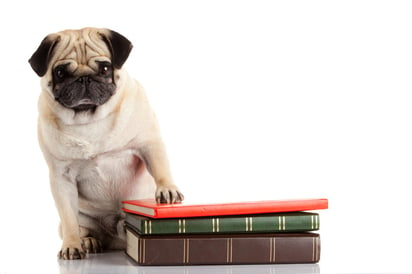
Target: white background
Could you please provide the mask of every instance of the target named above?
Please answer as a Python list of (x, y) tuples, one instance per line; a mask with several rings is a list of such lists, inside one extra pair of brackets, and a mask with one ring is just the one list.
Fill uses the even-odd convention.
[(37, 100), (40, 90), (39, 79), (26, 62), (44, 37), (49, 33), (64, 29), (91, 26), (112, 28), (133, 41), (134, 48), (126, 64), (130, 73), (144, 85), (160, 122), (176, 182), (189, 200), (246, 200), (324, 197), (330, 200), (330, 209), (321, 212), (322, 253), (320, 267), (321, 273), (340, 272), (412, 272), (410, 261), (412, 241), (411, 233), (412, 127), (412, 3), (407, 1), (84, 1), (3, 1), (0, 8), (1, 31), (0, 100), (1, 189), (0, 194), (1, 225), (0, 230), (0, 273), (13, 273), (19, 269), (56, 268), (56, 255), (61, 243), (57, 235), (58, 218), (49, 189), (47, 168), (37, 144)]

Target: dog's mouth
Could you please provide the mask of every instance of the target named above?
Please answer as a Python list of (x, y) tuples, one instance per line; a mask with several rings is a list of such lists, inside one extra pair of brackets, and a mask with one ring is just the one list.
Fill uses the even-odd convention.
[(97, 107), (97, 105), (93, 104), (82, 104), (78, 105), (70, 108), (76, 111), (85, 111), (90, 110), (94, 111)]
[(76, 111), (83, 111), (92, 110), (94, 111), (98, 106), (98, 104), (94, 102), (90, 99), (82, 99), (76, 102), (72, 103), (65, 102), (61, 100), (58, 98), (55, 99), (61, 103), (61, 104), (67, 108), (69, 108)]
[(94, 102), (90, 99), (86, 98), (84, 99), (80, 99), (82, 100), (78, 101), (77, 105), (94, 105)]

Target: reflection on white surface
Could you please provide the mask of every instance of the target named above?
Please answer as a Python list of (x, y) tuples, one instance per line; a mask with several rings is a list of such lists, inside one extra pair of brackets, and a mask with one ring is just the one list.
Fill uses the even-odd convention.
[(212, 273), (221, 274), (243, 274), (250, 273), (257, 274), (264, 273), (270, 274), (274, 273), (279, 274), (306, 273), (315, 274), (320, 273), (319, 264), (290, 264), (268, 265), (238, 265), (228, 266), (224, 265), (204, 266), (186, 266), (162, 267), (138, 266), (126, 256), (124, 252), (110, 252), (106, 253), (89, 255), (87, 259), (70, 261), (58, 260), (60, 270), (60, 274), (85, 273), (89, 274), (98, 273), (107, 273), (114, 274), (118, 273), (125, 274), (153, 274), (157, 273), (178, 274), (207, 274)]

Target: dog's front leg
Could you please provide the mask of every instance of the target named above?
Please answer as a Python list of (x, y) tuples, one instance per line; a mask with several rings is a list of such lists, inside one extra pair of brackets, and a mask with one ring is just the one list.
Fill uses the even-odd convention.
[(54, 168), (50, 173), (51, 189), (60, 218), (61, 224), (62, 247), (58, 255), (62, 259), (70, 260), (75, 259), (82, 259), (85, 257), (85, 253), (82, 247), (82, 244), (80, 236), (78, 218), (78, 192), (76, 182), (71, 180), (63, 174), (62, 170)]
[(140, 156), (143, 160), (149, 172), (155, 180), (156, 186), (156, 191), (155, 195), (157, 203), (172, 203), (181, 202), (184, 198), (183, 194), (179, 191), (178, 187), (174, 184), (170, 169), (167, 155), (162, 140), (153, 140), (143, 145), (139, 151)]

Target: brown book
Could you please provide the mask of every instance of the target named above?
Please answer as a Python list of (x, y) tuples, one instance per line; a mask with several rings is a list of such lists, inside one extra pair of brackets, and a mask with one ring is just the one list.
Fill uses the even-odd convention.
[(126, 253), (140, 265), (203, 265), (226, 264), (270, 264), (293, 263), (315, 263), (319, 261), (320, 257), (320, 239), (319, 234), (313, 233), (287, 233), (253, 234), (230, 234), (208, 235), (140, 235), (131, 228), (127, 226), (127, 244)]

